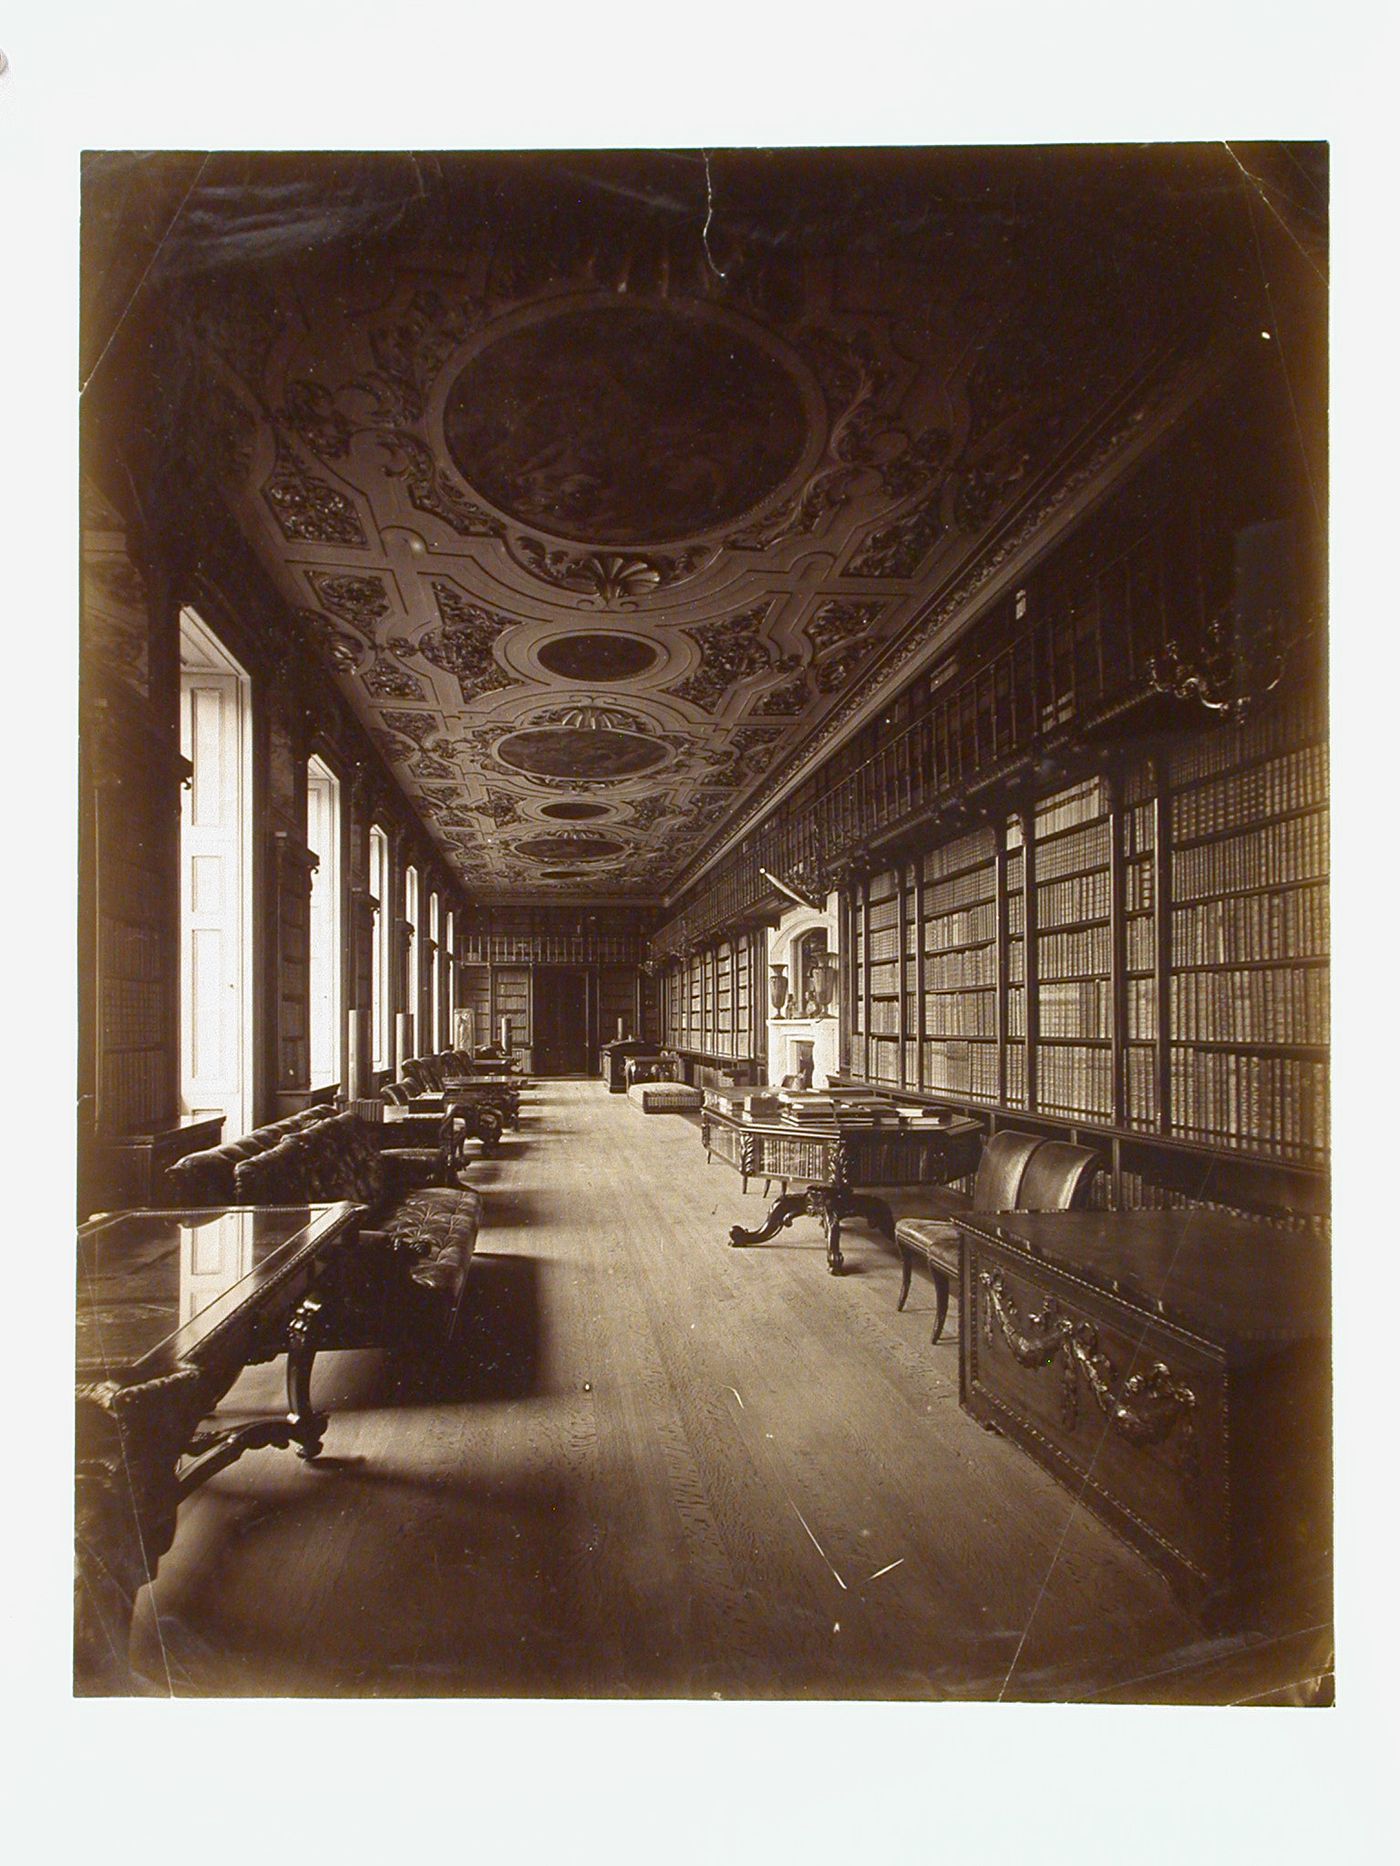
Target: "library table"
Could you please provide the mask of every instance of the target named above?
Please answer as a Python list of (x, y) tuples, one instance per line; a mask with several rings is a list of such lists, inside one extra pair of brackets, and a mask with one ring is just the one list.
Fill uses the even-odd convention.
[(960, 1399), (975, 1419), (1012, 1439), (1155, 1566), (1207, 1620), (1228, 1624), (1265, 1604), (1287, 1603), (1310, 1624), (1327, 1621), (1330, 1585), (1329, 1252), (1318, 1238), (1211, 1210), (956, 1214), (963, 1252), (960, 1292)]
[[(75, 1645), (77, 1688), (86, 1693), (128, 1689), (127, 1650), (135, 1596), (174, 1539), (177, 1506), (191, 1492), (251, 1448), (295, 1445), (306, 1460), (319, 1455), (327, 1420), (310, 1405), (311, 1369), (327, 1323), (334, 1315), (342, 1255), (355, 1244), (362, 1206), (341, 1202), (317, 1205), (132, 1211), (97, 1218), (79, 1228), (76, 1324), (77, 1562)], [(288, 1412), (215, 1431), (198, 1429), (246, 1366), (287, 1352)]]
[(804, 1191), (782, 1193), (771, 1205), (762, 1225), (752, 1229), (731, 1226), (729, 1244), (740, 1247), (767, 1241), (802, 1215), (817, 1217), (824, 1229), (829, 1272), (839, 1275), (844, 1262), (840, 1246), (842, 1221), (855, 1215), (874, 1225), (894, 1244), (894, 1222), (888, 1204), (869, 1188), (945, 1184), (976, 1170), (983, 1134), (978, 1121), (956, 1115), (934, 1124), (916, 1126), (848, 1123), (794, 1125), (778, 1119), (753, 1119), (741, 1111), (727, 1112), (717, 1097), (701, 1111), (701, 1137), (709, 1158), (717, 1157), (740, 1172), (745, 1188), (750, 1177), (806, 1182)]

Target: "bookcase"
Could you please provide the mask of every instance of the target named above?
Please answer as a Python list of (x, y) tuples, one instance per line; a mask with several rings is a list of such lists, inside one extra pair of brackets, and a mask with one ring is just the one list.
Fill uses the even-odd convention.
[(494, 966), (492, 970), (493, 1008), (491, 1035), (493, 1041), (498, 1038), (502, 1018), (509, 1017), (513, 1047), (527, 1047), (532, 1043), (530, 972), (528, 967)]
[[(906, 1084), (986, 1099), (998, 1097), (999, 1027), (997, 993), (998, 902), (997, 839), (993, 829), (983, 828), (924, 854), (920, 870), (924, 967), (921, 1077)], [(912, 1019), (911, 1034), (917, 1038), (920, 1026)]]
[(902, 947), (901, 872), (893, 867), (874, 876), (867, 890), (865, 905), (866, 924), (868, 1037), (867, 1072), (871, 1081), (886, 1086), (899, 1086), (901, 1078), (900, 1066)]
[(662, 1011), (665, 1041), (676, 1049), (719, 1062), (750, 1063), (764, 1059), (767, 1006), (762, 980), (763, 934), (747, 930), (715, 942), (674, 963), (665, 973)]
[(1317, 717), (1302, 735), (1289, 735), (1275, 716), (1226, 741), (1208, 740), (1182, 748), (1167, 761), (1171, 839), (1170, 1104), (1177, 1132), (1218, 1145), (1258, 1144), (1275, 1156), (1306, 1161), (1323, 1157), (1328, 1145), (1329, 976), (1327, 967), (1329, 838), (1326, 749)]
[(461, 1006), (473, 1012), (473, 1024), (476, 1044), (483, 1047), (495, 1040), (491, 1018), (492, 1005), (490, 967), (486, 964), (466, 963), (460, 969)]
[[(1120, 1203), (1170, 1203), (1161, 1188), (1179, 1182), (1212, 1203), (1210, 1154), (1323, 1176), (1329, 1150), (1328, 798), (1325, 700), (1317, 693), (1294, 693), (1240, 725), (1202, 724), (1099, 752), (1082, 747), (1054, 783), (989, 792), (975, 822), (885, 862), (847, 891), (843, 912), (848, 986), (843, 1003), (843, 1072), (854, 1079), (927, 1097), (1101, 1145), (1115, 1162), (1107, 1195)], [(1179, 1157), (1153, 1188), (1166, 1149)]]
[(1030, 847), (1034, 850), (1033, 912), (1035, 953), (1035, 1106), (1044, 1113), (1111, 1121), (1114, 1111), (1111, 1025), (1113, 980), (1110, 915), (1112, 829), (1107, 783), (1096, 777), (1037, 801), (1032, 811)]

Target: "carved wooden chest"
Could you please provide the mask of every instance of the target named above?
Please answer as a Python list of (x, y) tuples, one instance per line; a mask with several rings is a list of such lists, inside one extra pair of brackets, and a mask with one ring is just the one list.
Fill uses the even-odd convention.
[(1187, 1600), (1216, 1622), (1276, 1621), (1276, 1610), (1327, 1613), (1330, 1596), (1329, 1278), (1326, 1248), (1321, 1241), (1212, 1212), (1159, 1212), (962, 1215), (961, 1400), (971, 1414), (1014, 1440), (1162, 1571)]

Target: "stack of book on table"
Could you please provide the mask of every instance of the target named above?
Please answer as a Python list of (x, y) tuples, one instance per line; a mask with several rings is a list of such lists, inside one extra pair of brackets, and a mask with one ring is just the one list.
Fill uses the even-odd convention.
[(834, 1125), (837, 1105), (835, 1098), (827, 1092), (802, 1090), (783, 1090), (778, 1094), (779, 1114), (784, 1123), (800, 1127)]
[(874, 1091), (841, 1090), (828, 1092), (792, 1090), (782, 1091), (778, 1097), (782, 1122), (799, 1127), (813, 1126), (872, 1127), (898, 1124), (898, 1112), (893, 1102)]
[(899, 1123), (901, 1127), (919, 1129), (944, 1127), (952, 1120), (952, 1110), (910, 1105), (898, 1108)]

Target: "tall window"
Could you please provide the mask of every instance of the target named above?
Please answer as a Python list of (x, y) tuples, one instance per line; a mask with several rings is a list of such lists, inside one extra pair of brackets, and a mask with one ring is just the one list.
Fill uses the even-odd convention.
[(448, 910), (445, 923), (444, 980), (444, 998), (443, 1003), (445, 1026), (443, 1047), (452, 1046), (454, 1041), (453, 1023), (454, 1019), (456, 976), (455, 917), (452, 910)]
[(377, 904), (372, 932), (372, 979), (373, 1001), (372, 1030), (372, 1063), (375, 1071), (392, 1067), (392, 1031), (391, 910), (388, 836), (378, 825), (372, 825), (370, 831), (370, 888)]
[(408, 999), (407, 1010), (412, 1023), (412, 1030), (409, 1054), (416, 1055), (427, 1048), (419, 1042), (419, 1023), (421, 1016), (421, 956), (419, 946), (419, 878), (417, 869), (410, 865), (405, 872), (405, 913), (408, 967)]
[(307, 844), (318, 861), (312, 875), (309, 942), (310, 1064), (313, 1086), (341, 1080), (341, 981), (340, 788), (338, 780), (318, 757), (308, 762), (307, 815)]
[(443, 955), (441, 940), (440, 900), (437, 891), (432, 891), (429, 902), (429, 936), (433, 946), (430, 984), (431, 1014), (429, 1044), (434, 1049), (442, 1047), (442, 991)]
[(239, 1138), (252, 1123), (251, 950), (251, 765), (250, 686), (247, 674), (196, 615), (187, 608), (180, 617), (180, 743), (193, 771), (181, 801), (181, 970), (180, 993), (181, 1097), (184, 1112), (219, 1109), (225, 1114), (224, 1139)]

